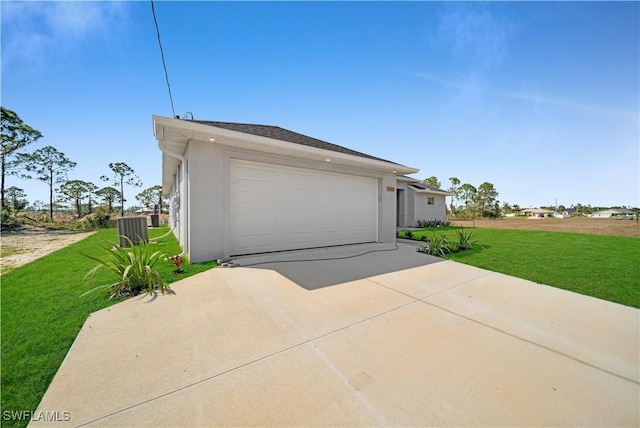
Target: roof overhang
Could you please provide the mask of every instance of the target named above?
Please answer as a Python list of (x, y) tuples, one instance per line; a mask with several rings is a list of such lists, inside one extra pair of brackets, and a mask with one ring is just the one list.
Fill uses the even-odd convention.
[[(177, 169), (181, 162), (179, 158), (184, 156), (188, 143), (193, 140), (233, 148), (302, 159), (325, 163), (330, 161), (332, 164), (355, 168), (385, 172), (397, 175), (418, 173), (419, 169), (409, 167), (396, 163), (362, 157), (333, 151), (240, 132), (188, 121), (153, 115), (153, 121), (154, 135), (163, 151), (162, 178), (163, 191), (170, 192)], [(172, 153), (178, 157), (171, 156)]]
[(412, 189), (417, 193), (433, 194), (437, 195), (450, 196), (453, 195), (449, 192), (439, 190), (427, 189), (423, 189), (409, 184), (408, 187)]

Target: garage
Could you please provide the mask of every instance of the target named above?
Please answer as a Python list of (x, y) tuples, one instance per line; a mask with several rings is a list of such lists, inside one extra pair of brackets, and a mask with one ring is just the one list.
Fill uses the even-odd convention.
[(229, 209), (227, 217), (227, 240), (230, 255), (236, 255), (371, 242), (378, 241), (378, 180), (374, 178), (236, 159), (230, 159), (229, 170)]
[(168, 222), (190, 262), (201, 262), (251, 254), (363, 243), (394, 243), (396, 239), (397, 189), (399, 177), (419, 170), (276, 126), (246, 123), (193, 120), (153, 116), (154, 131), (162, 157), (162, 186), (169, 202)]

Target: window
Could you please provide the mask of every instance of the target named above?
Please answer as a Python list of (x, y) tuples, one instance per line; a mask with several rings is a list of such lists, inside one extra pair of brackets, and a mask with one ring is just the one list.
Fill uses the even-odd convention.
[(435, 197), (427, 197), (427, 205), (434, 205), (435, 203)]

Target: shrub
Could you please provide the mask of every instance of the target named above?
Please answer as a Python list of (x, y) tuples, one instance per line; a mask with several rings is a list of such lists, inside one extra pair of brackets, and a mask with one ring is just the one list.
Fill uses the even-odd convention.
[(85, 229), (92, 230), (116, 227), (116, 221), (111, 219), (111, 215), (107, 212), (105, 208), (99, 207), (95, 212), (84, 217), (82, 224)]
[(405, 230), (404, 233), (405, 238), (408, 239), (412, 239), (413, 235), (413, 231), (409, 230)]
[(110, 259), (102, 260), (92, 256), (84, 254), (85, 256), (100, 263), (92, 269), (85, 275), (85, 279), (102, 267), (106, 268), (117, 276), (118, 280), (112, 284), (96, 287), (86, 292), (82, 296), (99, 289), (108, 289), (110, 298), (118, 298), (135, 295), (145, 292), (152, 295), (157, 289), (163, 294), (170, 289), (159, 273), (154, 267), (159, 260), (164, 260), (167, 256), (159, 251), (151, 253), (150, 245), (142, 241), (138, 246), (134, 246), (130, 239), (125, 237), (132, 247), (129, 251), (117, 245), (110, 250)]
[(449, 242), (444, 234), (438, 235), (434, 234), (427, 240), (428, 244), (418, 247), (417, 251), (436, 256), (444, 256), (450, 252)]
[(423, 219), (419, 219), (416, 223), (416, 227), (422, 228), (426, 228), (443, 227), (448, 225), (448, 222), (446, 220), (432, 219), (427, 220)]
[(457, 230), (458, 242), (458, 247), (460, 251), (471, 249), (473, 245), (476, 241), (473, 236), (473, 232), (462, 228)]
[(13, 206), (9, 205), (1, 209), (0, 216), (0, 221), (2, 230), (8, 230), (18, 228), (21, 226), (21, 222), (19, 220), (16, 216), (16, 212), (13, 207)]

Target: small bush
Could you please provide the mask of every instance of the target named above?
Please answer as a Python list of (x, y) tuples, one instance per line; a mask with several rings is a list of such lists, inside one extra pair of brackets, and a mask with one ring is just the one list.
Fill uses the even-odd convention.
[(111, 215), (104, 208), (100, 207), (95, 212), (84, 217), (82, 221), (82, 225), (85, 229), (90, 230), (95, 230), (99, 229), (112, 228), (116, 227), (116, 221), (111, 219)]
[(457, 230), (458, 242), (458, 247), (460, 251), (468, 250), (472, 248), (472, 247), (476, 242), (473, 235), (473, 231), (468, 231), (462, 227), (461, 229)]
[(159, 251), (151, 253), (150, 244), (142, 242), (135, 247), (129, 238), (125, 237), (132, 248), (129, 250), (116, 246), (110, 250), (110, 260), (102, 260), (92, 256), (84, 254), (85, 256), (100, 263), (88, 272), (85, 279), (93, 274), (102, 267), (106, 268), (117, 276), (118, 280), (112, 284), (97, 287), (86, 292), (82, 296), (99, 289), (108, 289), (110, 298), (118, 298), (135, 295), (145, 292), (152, 295), (156, 289), (163, 294), (170, 289), (158, 271), (153, 268), (158, 261), (166, 259), (166, 255)]
[(2, 230), (9, 230), (19, 228), (21, 224), (20, 220), (16, 217), (16, 212), (13, 207), (14, 206), (9, 205), (1, 209), (0, 216), (0, 221)]
[(418, 247), (417, 251), (436, 256), (444, 256), (451, 252), (448, 240), (444, 234), (438, 235), (434, 234), (427, 240), (428, 244), (426, 245), (422, 245)]
[(419, 219), (416, 223), (416, 227), (423, 228), (431, 228), (444, 227), (448, 225), (448, 223), (446, 220), (432, 219), (427, 220), (423, 219)]
[(404, 237), (407, 239), (412, 239), (413, 235), (413, 231), (409, 230), (405, 230), (404, 233)]

